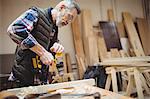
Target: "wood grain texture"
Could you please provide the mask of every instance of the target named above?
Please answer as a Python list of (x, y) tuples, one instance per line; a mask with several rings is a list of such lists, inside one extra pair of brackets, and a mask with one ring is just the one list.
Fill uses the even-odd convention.
[(91, 13), (90, 10), (83, 10), (82, 13), (82, 24), (83, 28), (82, 26), (83, 32), (83, 36), (84, 48), (86, 60), (87, 65), (95, 65), (93, 64), (99, 62), (98, 51), (97, 44), (97, 40), (93, 30), (92, 19)]
[(115, 21), (115, 19), (113, 9), (108, 9), (107, 12), (109, 22), (110, 21)]
[[(81, 34), (80, 30), (81, 32), (79, 24), (79, 18), (77, 17), (72, 23), (71, 25), (72, 29), (73, 36), (75, 49), (76, 55), (77, 57), (75, 58), (80, 57), (84, 60), (82, 61), (85, 61), (85, 56), (83, 47), (83, 43)], [(78, 62), (77, 60), (78, 71), (80, 80), (81, 79), (82, 79), (84, 72), (82, 67), (79, 60)]]
[(139, 34), (141, 41), (145, 54), (146, 55), (150, 55), (150, 46), (148, 46), (150, 42), (149, 38), (150, 38), (149, 34), (150, 36), (150, 30), (149, 29), (147, 20), (143, 18), (137, 18), (137, 25)]
[(134, 51), (137, 57), (138, 56), (144, 56), (144, 54), (145, 56), (144, 51), (141, 44), (138, 34), (133, 21), (131, 14), (127, 12), (123, 12), (123, 16), (124, 22), (127, 32), (131, 45), (134, 50)]

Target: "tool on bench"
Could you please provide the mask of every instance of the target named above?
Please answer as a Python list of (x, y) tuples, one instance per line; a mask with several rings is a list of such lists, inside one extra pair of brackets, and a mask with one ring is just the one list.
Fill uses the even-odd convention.
[(81, 94), (61, 94), (64, 96), (72, 96), (70, 97), (74, 96), (83, 97), (89, 96), (93, 96), (94, 98), (95, 99), (101, 99), (101, 96), (99, 92), (95, 92), (97, 93), (87, 94), (89, 93)]
[(61, 94), (57, 93), (51, 93), (53, 94), (46, 93), (43, 93), (39, 94), (29, 94), (24, 97), (24, 99), (61, 99)]
[(63, 92), (63, 93), (67, 93), (65, 92), (66, 91), (71, 91), (75, 88), (73, 87), (69, 87), (67, 88), (58, 89), (50, 90), (46, 91), (48, 92), (41, 93), (37, 93), (29, 94), (24, 97), (24, 99), (36, 99), (34, 98), (38, 99), (36, 98), (41, 99), (61, 99), (61, 95), (60, 92), (57, 91), (64, 90), (66, 90), (64, 91)]

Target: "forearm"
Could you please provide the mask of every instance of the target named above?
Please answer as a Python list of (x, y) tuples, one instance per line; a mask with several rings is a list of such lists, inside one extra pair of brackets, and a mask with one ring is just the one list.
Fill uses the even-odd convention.
[(42, 56), (43, 55), (47, 52), (43, 46), (41, 46), (38, 42), (37, 44), (30, 48), (29, 49), (36, 53), (38, 56)]

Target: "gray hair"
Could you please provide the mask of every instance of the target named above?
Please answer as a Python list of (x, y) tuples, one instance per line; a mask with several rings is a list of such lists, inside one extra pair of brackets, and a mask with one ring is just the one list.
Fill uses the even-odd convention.
[(74, 0), (64, 0), (62, 1), (65, 5), (66, 6), (70, 9), (76, 8), (77, 12), (77, 14), (80, 14), (81, 12), (81, 10), (78, 3)]

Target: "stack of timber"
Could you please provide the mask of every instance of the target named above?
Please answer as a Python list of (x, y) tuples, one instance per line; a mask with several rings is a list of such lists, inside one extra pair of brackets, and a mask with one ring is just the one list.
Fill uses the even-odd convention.
[[(87, 66), (89, 65), (91, 66), (100, 61), (101, 65), (105, 66), (108, 76), (105, 88), (108, 89), (110, 88), (110, 84), (112, 83), (112, 87), (114, 92), (118, 92), (118, 86), (117, 81), (118, 77), (116, 75), (117, 73), (121, 73), (121, 78), (123, 78), (123, 90), (126, 91), (126, 95), (130, 96), (131, 92), (132, 94), (133, 86), (135, 85), (138, 96), (139, 99), (143, 99), (144, 97), (143, 90), (145, 90), (148, 94), (149, 92), (148, 86), (150, 85), (149, 66), (150, 57), (145, 55), (149, 55), (149, 46), (147, 46), (148, 42), (148, 39), (144, 39), (149, 37), (150, 36), (148, 27), (146, 21), (144, 21), (145, 19), (138, 18), (137, 21), (137, 28), (136, 28), (133, 20), (131, 14), (127, 12), (123, 12), (123, 22), (116, 22), (114, 17), (113, 10), (109, 9), (108, 12), (108, 22), (106, 21), (101, 21), (99, 22), (100, 32), (99, 30), (97, 34), (93, 31), (94, 29), (92, 25), (92, 16), (90, 12), (90, 10), (83, 10), (81, 16), (81, 18), (82, 22), (80, 27), (78, 19), (76, 19), (72, 25), (74, 40), (76, 51), (76, 55), (78, 64), (78, 68), (81, 80), (82, 78)], [(132, 83), (135, 82), (135, 84)]]
[[(144, 44), (139, 41), (145, 42), (144, 40), (142, 41), (142, 38), (139, 38), (138, 33), (135, 26), (132, 18), (130, 13), (124, 12), (123, 15), (123, 22), (125, 23), (119, 22), (120, 23), (116, 22), (114, 23), (117, 23), (117, 30), (119, 34), (121, 43), (122, 50), (117, 45), (115, 49), (114, 48), (114, 47), (107, 44), (108, 40), (105, 40), (105, 42), (102, 41), (98, 43), (100, 44), (102, 43), (106, 43), (107, 50), (102, 52), (104, 52), (109, 53), (108, 57), (104, 59), (102, 58), (107, 55), (100, 56), (102, 55), (99, 55), (102, 62), (101, 61), (102, 64), (101, 65), (107, 66), (109, 65), (111, 67), (106, 67), (106, 73), (108, 73), (107, 81), (106, 84), (105, 88), (108, 89), (110, 88), (111, 81), (112, 81), (113, 92), (118, 92), (118, 87), (116, 74), (117, 72), (121, 72), (122, 75), (121, 76), (125, 75), (127, 78), (127, 83), (125, 83), (123, 82), (123, 87), (128, 89), (124, 89), (126, 90), (126, 95), (130, 96), (131, 92), (132, 94), (133, 86), (135, 85), (138, 96), (139, 99), (144, 99), (143, 89), (144, 90), (146, 90), (146, 93), (149, 94), (149, 89), (147, 85), (149, 85), (149, 79), (150, 81), (149, 74), (149, 70), (150, 70), (148, 66), (150, 66), (148, 62), (150, 61), (150, 57), (145, 57), (145, 52), (144, 54), (145, 48), (143, 51)], [(113, 14), (112, 10), (109, 10), (108, 13), (109, 22), (114, 22), (114, 17)], [(139, 24), (138, 26), (139, 32), (143, 32), (143, 31), (147, 34), (141, 34), (144, 35), (149, 35), (148, 29), (146, 26), (146, 29), (140, 29)], [(120, 56), (120, 58), (116, 59), (118, 61), (114, 62), (112, 61), (115, 61), (111, 58), (114, 57)], [(104, 33), (103, 34), (101, 38), (107, 39), (106, 38), (104, 34)], [(102, 32), (103, 32), (107, 31), (102, 27)], [(123, 60), (121, 57), (127, 57), (127, 60), (123, 58)], [(129, 58), (131, 57), (136, 58), (133, 60)], [(136, 83), (134, 85), (132, 82), (132, 81)], [(137, 59), (138, 56), (141, 59)], [(131, 50), (132, 48), (132, 52), (131, 54)], [(101, 49), (98, 50), (101, 51)], [(126, 33), (127, 30), (127, 35)], [(110, 35), (112, 34), (107, 34)], [(144, 36), (139, 36), (142, 37)], [(120, 60), (122, 59), (123, 61)], [(125, 86), (126, 84), (126, 87), (124, 87)], [(125, 24), (125, 28), (124, 26)]]

